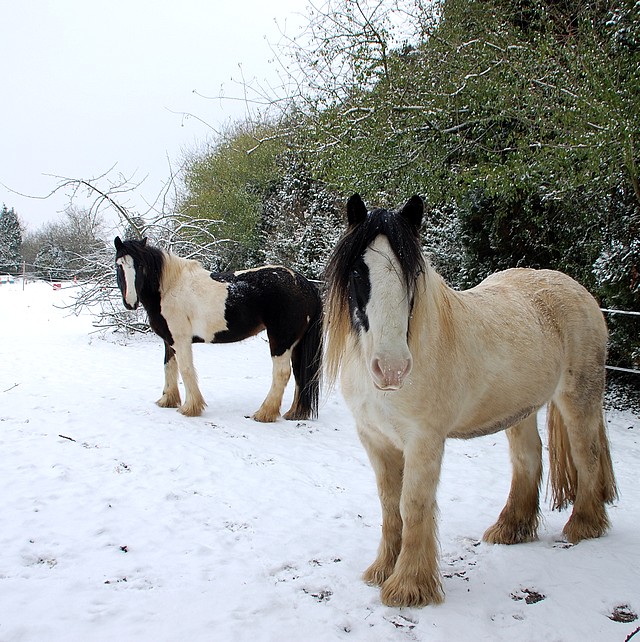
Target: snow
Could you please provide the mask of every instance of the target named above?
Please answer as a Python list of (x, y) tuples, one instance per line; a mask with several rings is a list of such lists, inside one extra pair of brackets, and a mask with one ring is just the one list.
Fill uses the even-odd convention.
[(550, 511), (545, 501), (539, 542), (509, 547), (479, 543), (483, 532), (497, 517), (509, 493), (510, 469), (505, 434), (448, 443), (439, 492), (441, 561), (446, 597), (443, 605), (401, 609), (382, 606), (378, 589), (362, 583), (361, 574), (373, 560), (379, 539), (380, 513), (373, 474), (344, 403), (337, 391), (323, 398), (318, 421), (260, 424), (245, 418), (258, 408), (270, 385), (271, 364), (264, 336), (238, 344), (194, 347), (202, 391), (209, 405), (201, 418), (187, 418), (153, 403), (161, 394), (163, 349), (158, 338), (94, 334), (89, 314), (74, 316), (60, 306), (70, 299), (71, 289), (53, 290), (49, 284), (20, 282), (0, 285), (0, 515), (0, 641), (205, 640), (524, 641), (625, 640), (640, 624), (610, 620), (613, 611), (640, 613), (640, 490), (637, 475), (640, 452), (640, 418), (629, 413), (608, 413), (608, 424), (621, 499), (610, 511), (612, 527), (606, 537), (569, 547), (561, 541), (561, 530), (569, 514)]

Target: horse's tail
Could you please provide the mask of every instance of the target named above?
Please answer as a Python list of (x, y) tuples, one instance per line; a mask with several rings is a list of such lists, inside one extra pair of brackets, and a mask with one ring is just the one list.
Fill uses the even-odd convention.
[(317, 418), (322, 374), (322, 333), (323, 309), (320, 294), (316, 291), (317, 301), (316, 310), (310, 321), (304, 334), (296, 347), (298, 354), (298, 383), (299, 389), (298, 410), (301, 415)]
[[(547, 420), (549, 436), (550, 479), (553, 509), (561, 510), (575, 501), (578, 483), (578, 473), (571, 452), (570, 437), (564, 420), (560, 411), (555, 403), (551, 401), (548, 408)], [(603, 418), (601, 413), (598, 429), (599, 472), (602, 501), (608, 503), (614, 502), (618, 496), (607, 435)]]
[(552, 508), (559, 511), (575, 501), (577, 486), (577, 470), (573, 461), (567, 429), (561, 414), (555, 403), (551, 401), (548, 406), (547, 417), (550, 469), (549, 473), (552, 498)]

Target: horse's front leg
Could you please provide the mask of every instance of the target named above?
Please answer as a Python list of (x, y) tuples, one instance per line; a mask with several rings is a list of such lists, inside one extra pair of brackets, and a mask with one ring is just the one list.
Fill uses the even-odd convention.
[(156, 402), (160, 407), (167, 408), (176, 408), (180, 406), (181, 400), (178, 385), (178, 365), (175, 356), (175, 351), (172, 346), (165, 342), (164, 372), (165, 380), (162, 397)]
[(364, 426), (358, 426), (359, 435), (367, 453), (375, 473), (382, 514), (382, 535), (376, 559), (363, 574), (364, 581), (370, 584), (381, 586), (393, 572), (401, 548), (402, 528), (402, 520), (400, 512), (400, 501), (402, 489), (403, 461), (402, 452), (383, 436), (368, 432)]
[(444, 440), (435, 434), (429, 439), (416, 440), (405, 446), (402, 494), (400, 504), (400, 509), (403, 523), (401, 548), (393, 573), (382, 586), (382, 601), (389, 606), (418, 606), (442, 602), (444, 597), (438, 563), (437, 518), (436, 492), (439, 479), (444, 448)]
[(173, 346), (179, 370), (185, 389), (185, 403), (178, 408), (179, 412), (187, 416), (199, 416), (202, 412), (206, 404), (198, 386), (197, 379), (197, 375), (193, 361), (192, 344), (191, 337), (176, 339)]

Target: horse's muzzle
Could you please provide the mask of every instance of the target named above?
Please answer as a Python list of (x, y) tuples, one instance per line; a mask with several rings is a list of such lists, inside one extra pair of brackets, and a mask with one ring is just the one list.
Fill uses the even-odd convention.
[(411, 358), (406, 359), (402, 358), (373, 358), (371, 366), (371, 373), (374, 384), (378, 389), (386, 391), (399, 390), (403, 385), (406, 378), (411, 371), (412, 367), (412, 362)]

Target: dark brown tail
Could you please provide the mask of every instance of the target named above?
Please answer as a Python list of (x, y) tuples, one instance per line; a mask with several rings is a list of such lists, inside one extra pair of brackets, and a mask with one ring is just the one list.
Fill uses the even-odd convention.
[(322, 374), (322, 324), (323, 314), (322, 301), (318, 292), (316, 312), (310, 321), (305, 333), (294, 349), (292, 356), (292, 363), (299, 392), (296, 415), (303, 419), (310, 418), (317, 418)]
[[(562, 416), (554, 401), (549, 403), (547, 420), (549, 436), (550, 480), (553, 509), (561, 510), (575, 501), (578, 482), (577, 470), (572, 457), (568, 431)], [(611, 503), (617, 499), (618, 495), (612, 463), (609, 445), (603, 418), (601, 418), (599, 429), (599, 450), (600, 454), (599, 469), (601, 496), (602, 502)]]

